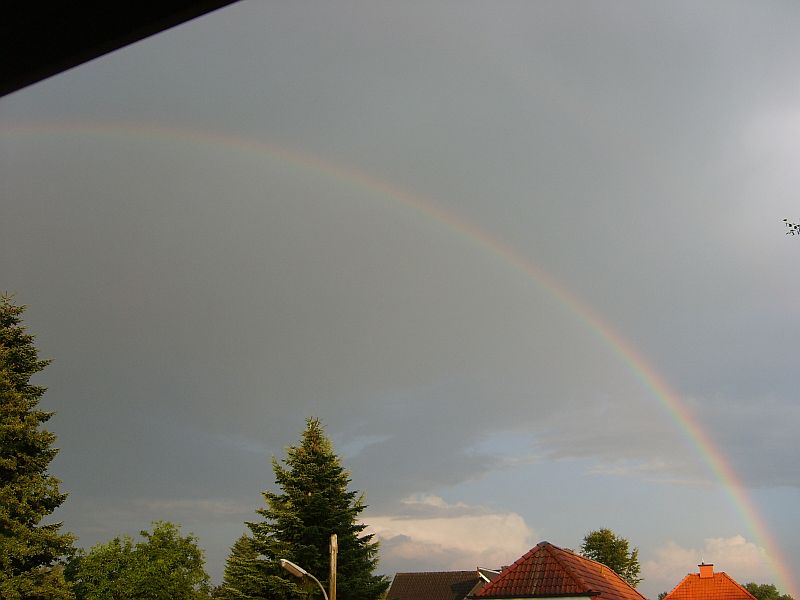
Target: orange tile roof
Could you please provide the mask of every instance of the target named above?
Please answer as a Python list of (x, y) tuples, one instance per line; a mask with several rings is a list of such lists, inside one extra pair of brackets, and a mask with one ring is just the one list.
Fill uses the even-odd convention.
[(644, 600), (644, 597), (613, 571), (604, 565), (555, 546), (547, 542), (541, 542), (502, 572), (499, 577), (475, 594), (475, 598), (526, 598), (568, 596), (599, 596), (603, 600)]
[(689, 574), (666, 596), (665, 600), (756, 600), (749, 592), (724, 572), (715, 572), (712, 577), (701, 577), (697, 573)]

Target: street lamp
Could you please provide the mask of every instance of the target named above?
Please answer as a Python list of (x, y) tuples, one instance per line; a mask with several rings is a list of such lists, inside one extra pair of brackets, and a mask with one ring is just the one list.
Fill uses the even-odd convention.
[(314, 580), (320, 588), (324, 596), (325, 600), (336, 600), (336, 570), (338, 550), (338, 541), (337, 534), (333, 533), (330, 538), (330, 579), (329, 583), (330, 589), (330, 598), (319, 580), (300, 566), (286, 559), (279, 559), (280, 567), (294, 576), (299, 578), (308, 577)]
[(289, 573), (298, 578), (309, 577), (315, 581), (322, 591), (325, 600), (329, 600), (326, 592), (320, 581), (314, 576), (301, 567), (286, 559), (280, 559), (280, 566)]

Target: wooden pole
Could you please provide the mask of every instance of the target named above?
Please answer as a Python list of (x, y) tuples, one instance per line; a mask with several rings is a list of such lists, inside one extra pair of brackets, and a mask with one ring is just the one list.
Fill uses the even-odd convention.
[(331, 534), (330, 543), (330, 568), (329, 591), (329, 600), (336, 600), (336, 571), (337, 565), (338, 543), (337, 534)]

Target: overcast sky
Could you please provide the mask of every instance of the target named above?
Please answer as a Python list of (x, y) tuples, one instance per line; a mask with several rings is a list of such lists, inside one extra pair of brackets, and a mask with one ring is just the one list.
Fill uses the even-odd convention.
[[(704, 559), (740, 581), (772, 582), (798, 596), (791, 574), (800, 572), (800, 464), (797, 439), (800, 318), (800, 239), (785, 235), (784, 217), (800, 221), (800, 4), (793, 2), (406, 2), (261, 3), (244, 1), (0, 99), (0, 289), (15, 293), (43, 355), (55, 359), (41, 377), (61, 451), (51, 468), (71, 496), (57, 514), (85, 547), (167, 518), (198, 534), (217, 582), (230, 546), (263, 503), (259, 492), (274, 485), (269, 460), (297, 440), (307, 416), (320, 416), (369, 506), (364, 519), (383, 541), (381, 573), (507, 565), (541, 540), (576, 549), (587, 531), (608, 526), (640, 548), (645, 596), (669, 590)], [(613, 339), (626, 341), (641, 364), (658, 373), (734, 474), (753, 510), (740, 510), (729, 488), (636, 366), (616, 352)], [(572, 295), (599, 320), (591, 322), (564, 295)]]

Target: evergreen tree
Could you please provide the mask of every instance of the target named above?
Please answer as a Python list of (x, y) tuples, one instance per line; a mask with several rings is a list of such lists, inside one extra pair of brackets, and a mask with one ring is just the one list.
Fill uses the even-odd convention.
[(310, 418), (307, 422), (299, 446), (288, 447), (284, 466), (273, 457), (273, 470), (281, 493), (263, 492), (267, 506), (257, 511), (266, 520), (247, 524), (252, 533), (254, 547), (259, 555), (259, 593), (241, 598), (297, 599), (321, 595), (315, 584), (299, 581), (280, 568), (278, 560), (285, 558), (297, 564), (318, 578), (327, 590), (330, 567), (329, 543), (331, 534), (336, 533), (338, 538), (337, 595), (348, 600), (378, 600), (386, 590), (389, 582), (385, 577), (372, 574), (378, 563), (378, 545), (371, 535), (362, 533), (366, 526), (358, 521), (358, 516), (366, 507), (359, 492), (348, 490), (349, 474), (342, 466), (318, 419)]
[(581, 555), (606, 565), (618, 574), (634, 588), (643, 580), (639, 577), (640, 571), (640, 564), (638, 558), (638, 548), (629, 551), (629, 540), (619, 537), (611, 530), (606, 528), (602, 528), (596, 531), (589, 532), (584, 538), (581, 548)]
[(43, 598), (54, 599), (71, 597), (70, 589), (64, 581), (60, 560), (72, 553), (73, 535), (60, 532), (61, 523), (42, 524), (43, 519), (54, 512), (67, 497), (58, 490), (60, 481), (48, 473), (48, 466), (59, 450), (53, 447), (56, 436), (40, 427), (54, 414), (36, 408), (46, 388), (29, 383), (30, 378), (50, 363), (39, 359), (33, 336), (27, 333), (21, 322), (25, 306), (15, 306), (9, 296), (3, 294), (0, 298), (0, 597), (7, 600)]
[(255, 547), (253, 539), (246, 535), (242, 535), (234, 544), (226, 561), (223, 579), (221, 597), (231, 600), (258, 598), (261, 591), (261, 582), (258, 557), (258, 551)]

